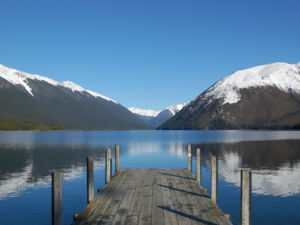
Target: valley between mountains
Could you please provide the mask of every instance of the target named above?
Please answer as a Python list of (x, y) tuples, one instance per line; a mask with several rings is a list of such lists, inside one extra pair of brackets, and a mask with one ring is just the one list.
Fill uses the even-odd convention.
[(300, 64), (272, 63), (234, 72), (213, 85), (190, 102), (171, 106), (159, 111), (140, 109), (136, 107), (125, 107), (120, 103), (108, 97), (83, 88), (76, 84), (69, 81), (59, 82), (43, 76), (26, 73), (0, 64), (0, 130), (18, 130), (29, 129), (46, 130), (50, 129), (91, 130), (129, 130), (160, 129), (293, 129), (300, 129)]

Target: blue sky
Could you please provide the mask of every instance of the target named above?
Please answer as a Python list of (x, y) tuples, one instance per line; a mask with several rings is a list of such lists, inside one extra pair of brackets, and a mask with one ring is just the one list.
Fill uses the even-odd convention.
[(249, 1), (233, 0), (121, 0), (90, 0), (86, 1), (70, 0), (59, 1), (53, 0), (1, 0), (0, 27), (0, 63), (24, 71), (47, 76), (59, 81), (70, 80), (86, 88), (113, 98), (124, 105), (158, 110), (170, 105), (190, 101), (218, 80), (236, 70), (258, 65), (281, 61), (291, 63), (300, 62), (300, 0), (253, 0)]

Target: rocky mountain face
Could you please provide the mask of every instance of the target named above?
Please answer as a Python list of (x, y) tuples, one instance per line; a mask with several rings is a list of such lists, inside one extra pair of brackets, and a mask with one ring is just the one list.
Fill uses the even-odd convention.
[(186, 103), (182, 104), (179, 104), (167, 107), (167, 108), (161, 111), (147, 110), (135, 108), (134, 107), (128, 108), (133, 113), (140, 118), (149, 125), (154, 128), (156, 128), (172, 117), (184, 107), (184, 106), (188, 104)]
[(149, 129), (149, 126), (145, 124), (142, 120), (138, 118), (127, 109), (112, 99), (94, 92), (85, 89), (71, 82), (58, 82), (43, 76), (33, 75), (0, 65), (0, 118), (16, 119), (40, 122), (57, 125), (69, 129)]
[(300, 64), (275, 63), (264, 65), (238, 71), (226, 77), (212, 86), (200, 95), (173, 117), (158, 128), (161, 129), (291, 129), (300, 128)]

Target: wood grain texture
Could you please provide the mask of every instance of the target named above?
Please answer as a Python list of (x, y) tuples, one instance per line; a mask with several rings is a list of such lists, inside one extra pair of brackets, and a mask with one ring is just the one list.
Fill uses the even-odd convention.
[(62, 171), (56, 171), (52, 173), (52, 225), (61, 225), (63, 224), (62, 219), (62, 210), (63, 212), (62, 203), (62, 181), (63, 175)]
[(91, 203), (90, 202), (94, 197), (94, 162), (92, 157), (87, 157), (87, 203)]
[(206, 190), (199, 185), (188, 169), (121, 169), (104, 188), (101, 189), (101, 194), (95, 197), (85, 209), (78, 216), (73, 224), (76, 225), (109, 224), (129, 225), (140, 225), (144, 224), (151, 225), (192, 225), (196, 224), (219, 225), (233, 225), (223, 212), (213, 202), (207, 194)]

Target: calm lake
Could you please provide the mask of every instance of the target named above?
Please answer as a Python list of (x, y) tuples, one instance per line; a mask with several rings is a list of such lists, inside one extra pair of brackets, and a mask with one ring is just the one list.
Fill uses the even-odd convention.
[[(121, 144), (121, 150), (120, 159), (122, 168), (187, 168), (187, 144), (193, 144), (193, 147), (201, 147), (203, 155), (203, 187), (210, 189), (210, 157), (212, 153), (218, 155), (219, 163), (219, 206), (223, 211), (232, 215), (233, 224), (239, 225), (240, 221), (240, 168), (248, 168), (252, 169), (252, 178), (253, 192), (252, 203), (253, 225), (300, 225), (300, 132), (296, 131), (165, 131), (77, 131), (75, 132), (0, 132), (0, 225), (20, 224), (27, 225), (49, 225), (51, 221), (51, 171), (59, 169), (64, 170), (63, 197), (63, 210), (64, 224), (71, 224), (73, 214), (80, 212), (86, 206), (86, 156), (93, 156), (95, 161), (95, 190), (104, 185), (104, 151), (107, 146), (113, 149), (114, 144)], [(193, 169), (195, 173), (195, 152), (193, 158)]]

